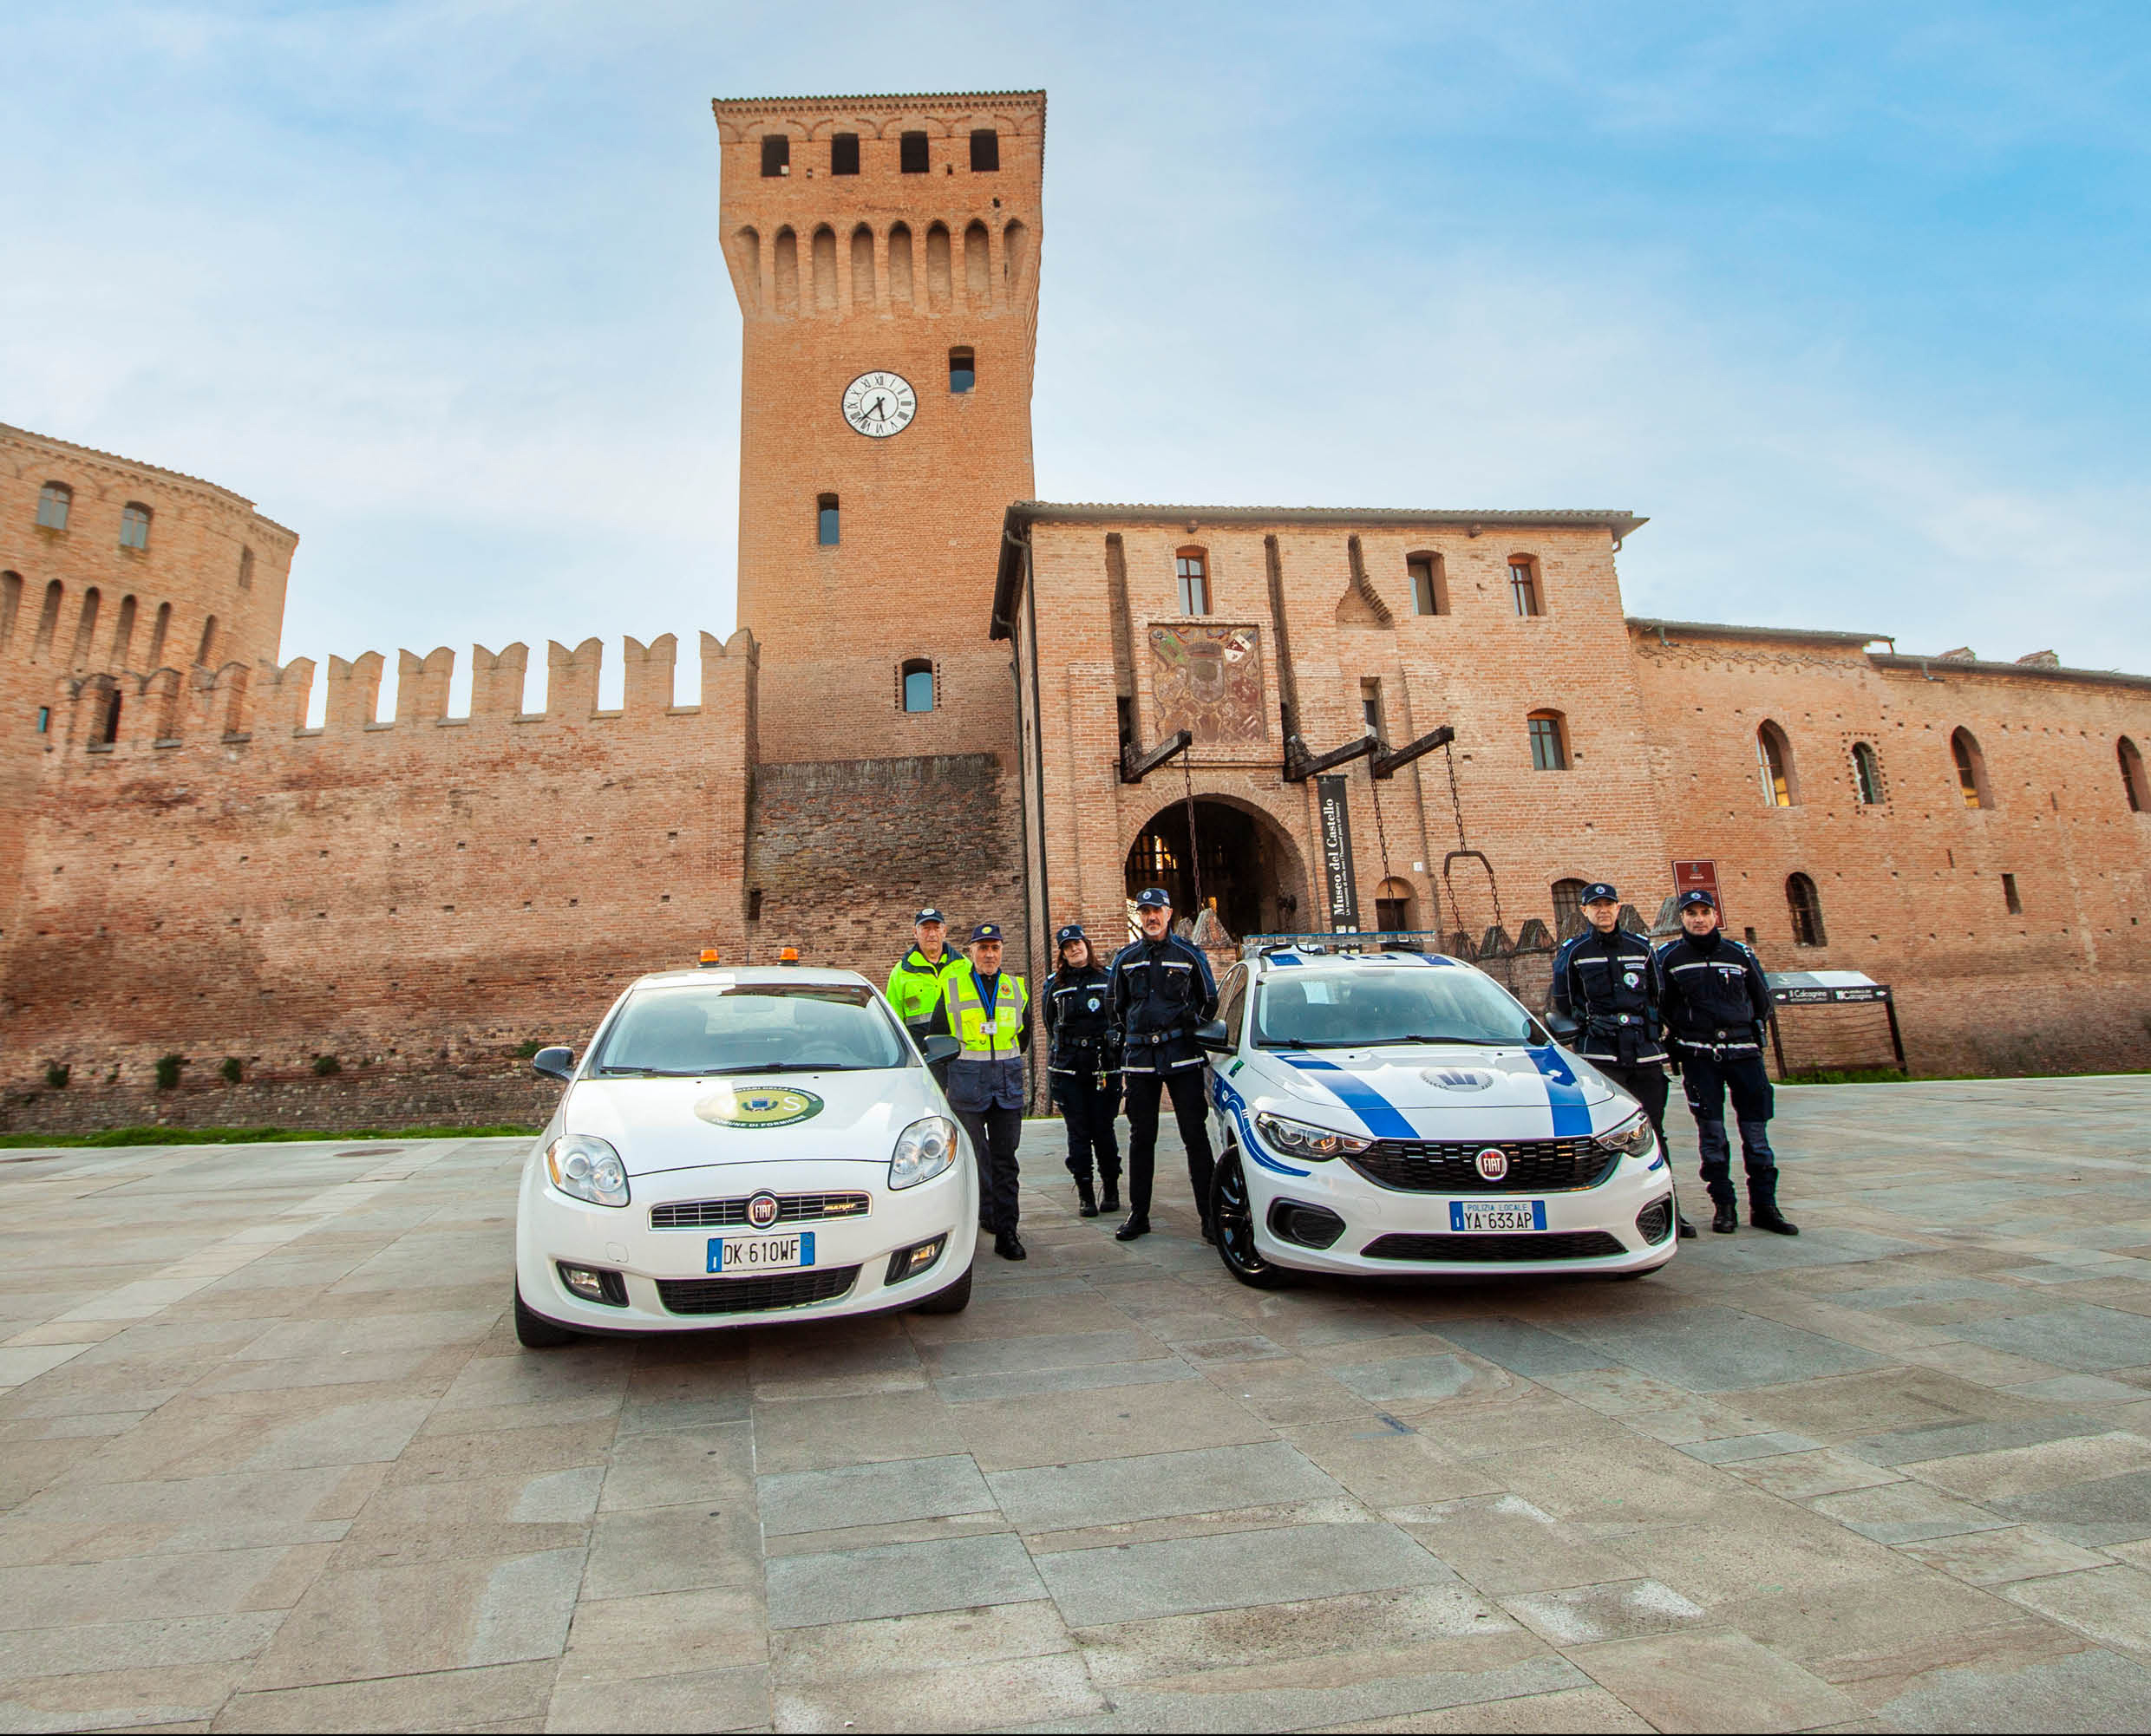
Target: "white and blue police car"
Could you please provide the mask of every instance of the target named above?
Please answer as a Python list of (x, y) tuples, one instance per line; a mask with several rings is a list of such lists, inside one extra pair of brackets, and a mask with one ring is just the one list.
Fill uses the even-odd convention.
[(1446, 955), (1330, 950), (1306, 942), (1253, 946), (1220, 984), (1219, 1018), (1203, 1031), (1218, 1166), (1212, 1204), (1219, 1256), (1232, 1276), (1251, 1285), (1273, 1288), (1301, 1272), (1358, 1275), (1591, 1274), (1633, 1278), (1674, 1257), (1672, 1181), (1667, 1158), (1636, 1100), (1556, 1042), (1526, 1008), (1484, 972)]

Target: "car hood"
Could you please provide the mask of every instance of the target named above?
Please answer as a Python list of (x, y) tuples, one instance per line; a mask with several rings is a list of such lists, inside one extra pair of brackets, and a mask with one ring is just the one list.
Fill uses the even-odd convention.
[(1337, 1129), (1390, 1139), (1447, 1139), (1575, 1137), (1602, 1130), (1631, 1113), (1631, 1100), (1586, 1064), (1558, 1047), (1493, 1048), (1433, 1044), (1355, 1050), (1264, 1051), (1226, 1064), (1218, 1080), (1222, 1090), (1259, 1107)]
[(801, 1159), (887, 1164), (901, 1130), (925, 1115), (946, 1113), (923, 1067), (686, 1079), (581, 1079), (572, 1084), (560, 1109), (559, 1126), (563, 1132), (594, 1135), (613, 1144), (631, 1177), (690, 1167)]

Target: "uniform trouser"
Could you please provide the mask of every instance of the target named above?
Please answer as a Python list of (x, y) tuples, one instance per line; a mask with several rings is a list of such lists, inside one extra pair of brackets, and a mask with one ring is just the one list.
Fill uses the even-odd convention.
[(1664, 1117), (1670, 1096), (1670, 1080), (1663, 1063), (1646, 1063), (1631, 1066), (1586, 1056), (1595, 1068), (1638, 1100), (1657, 1137), (1661, 1150), (1667, 1152), (1669, 1177), (1671, 1170), (1670, 1157), (1665, 1137)]
[(1774, 1108), (1774, 1092), (1759, 1053), (1722, 1054), (1684, 1046), (1679, 1051), (1686, 1100), (1697, 1123), (1701, 1177), (1714, 1204), (1731, 1207), (1737, 1200), (1730, 1176), (1730, 1151), (1725, 1122), (1725, 1101), (1729, 1093), (1742, 1145), (1750, 1209), (1775, 1208), (1777, 1171), (1767, 1129)]
[(1107, 1182), (1117, 1184), (1122, 1167), (1114, 1126), (1118, 1098), (1117, 1080), (1101, 1090), (1095, 1074), (1055, 1072), (1050, 1075), (1054, 1097), (1060, 1108), (1068, 1138), (1067, 1169), (1079, 1185), (1089, 1185), (1094, 1172)]
[(1190, 1181), (1200, 1217), (1208, 1224), (1214, 1161), (1206, 1124), (1206, 1067), (1197, 1064), (1162, 1074), (1128, 1071), (1125, 1075), (1126, 1112), (1129, 1127), (1128, 1150), (1129, 1207), (1134, 1216), (1147, 1217), (1153, 1188), (1156, 1140), (1162, 1097), (1169, 1091), (1177, 1126), (1187, 1151)]
[(992, 1106), (981, 1110), (956, 1109), (955, 1113), (969, 1136), (978, 1167), (983, 1220), (997, 1236), (1014, 1234), (1017, 1227), (1019, 1171), (1017, 1153), (1021, 1132), (1022, 1108)]

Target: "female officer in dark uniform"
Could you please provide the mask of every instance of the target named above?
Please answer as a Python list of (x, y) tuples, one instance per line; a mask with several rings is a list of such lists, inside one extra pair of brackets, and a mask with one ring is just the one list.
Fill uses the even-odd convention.
[(1061, 1111), (1069, 1142), (1066, 1163), (1076, 1185), (1080, 1217), (1096, 1217), (1102, 1207), (1094, 1187), (1094, 1155), (1096, 1178), (1103, 1183), (1103, 1211), (1118, 1211), (1121, 1160), (1113, 1125), (1119, 1104), (1119, 1033), (1110, 1006), (1110, 974), (1096, 960), (1082, 927), (1070, 923), (1056, 932), (1057, 965), (1042, 996), (1049, 1047), (1049, 1085)]

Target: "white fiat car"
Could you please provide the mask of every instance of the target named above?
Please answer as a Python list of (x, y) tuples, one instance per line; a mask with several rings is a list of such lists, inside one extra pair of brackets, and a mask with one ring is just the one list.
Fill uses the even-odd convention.
[(1601, 1274), (1631, 1278), (1655, 1269), (1674, 1256), (1672, 1183), (1666, 1157), (1636, 1101), (1554, 1041), (1521, 1004), (1481, 971), (1448, 956), (1396, 952), (1326, 952), (1303, 944), (1256, 950), (1221, 985), (1219, 1021), (1205, 1030), (1218, 1167), (1213, 1198), (1218, 1248), (1226, 1268), (1249, 1285), (1273, 1287), (1301, 1271), (1370, 1275)]
[(783, 967), (677, 970), (641, 977), (614, 1002), (579, 1065), (567, 1048), (541, 1050), (533, 1065), (567, 1087), (524, 1168), (518, 1209), (514, 1313), (519, 1340), (530, 1348), (559, 1346), (582, 1334), (694, 1330), (907, 1309), (953, 1313), (968, 1304), (978, 1200), (976, 1165), (925, 1061), (956, 1050), (951, 1039), (928, 1039), (924, 1057), (879, 992), (856, 972)]

